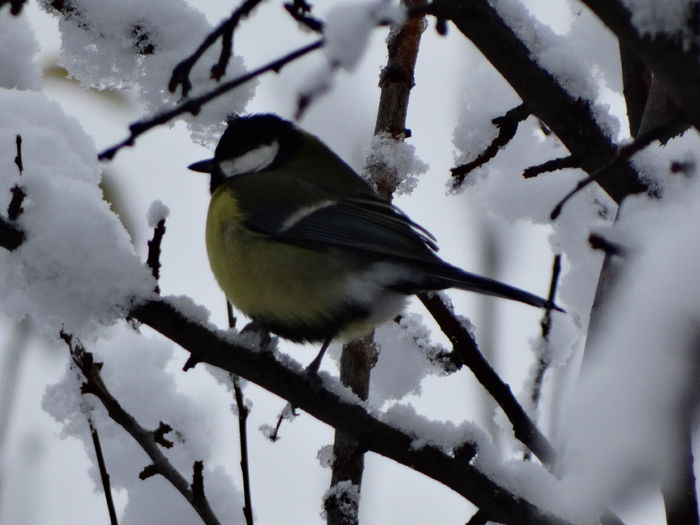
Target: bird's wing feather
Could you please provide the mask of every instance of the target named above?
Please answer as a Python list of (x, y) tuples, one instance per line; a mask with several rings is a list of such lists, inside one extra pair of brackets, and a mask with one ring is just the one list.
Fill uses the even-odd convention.
[(371, 195), (364, 195), (336, 201), (324, 201), (315, 206), (289, 213), (281, 209), (258, 210), (246, 220), (248, 226), (279, 241), (313, 248), (319, 246), (330, 245), (368, 252), (378, 255), (397, 257), (424, 262), (434, 262), (437, 257), (433, 254), (437, 249), (433, 236), (423, 228), (409, 219), (403, 212), (391, 204)]

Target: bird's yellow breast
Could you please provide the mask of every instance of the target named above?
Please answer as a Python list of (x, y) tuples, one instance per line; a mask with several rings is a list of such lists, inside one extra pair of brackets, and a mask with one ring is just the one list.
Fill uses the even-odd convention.
[(245, 314), (264, 325), (306, 326), (317, 325), (324, 320), (332, 318), (343, 306), (340, 302), (348, 294), (343, 288), (346, 284), (342, 277), (345, 269), (341, 257), (330, 250), (321, 252), (278, 242), (267, 236), (258, 234), (245, 227), (234, 189), (224, 184), (214, 192), (210, 203), (206, 227), (206, 244), (211, 268), (219, 284), (232, 304)]

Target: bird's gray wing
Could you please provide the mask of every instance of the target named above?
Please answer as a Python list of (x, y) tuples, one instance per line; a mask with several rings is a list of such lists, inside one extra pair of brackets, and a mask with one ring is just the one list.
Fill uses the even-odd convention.
[(249, 227), (282, 242), (313, 248), (319, 248), (329, 245), (367, 252), (380, 256), (396, 257), (423, 262), (435, 263), (437, 247), (434, 237), (422, 227), (412, 221), (398, 208), (372, 195), (363, 195), (338, 201), (328, 200), (292, 212), (279, 208), (272, 210), (259, 209), (248, 217), (246, 222)]

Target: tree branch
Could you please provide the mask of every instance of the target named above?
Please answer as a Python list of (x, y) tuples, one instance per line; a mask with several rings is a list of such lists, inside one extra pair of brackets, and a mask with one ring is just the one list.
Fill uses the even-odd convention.
[(111, 525), (118, 525), (118, 521), (111, 490), (110, 477), (106, 467), (98, 432), (92, 420), (88, 415), (88, 422), (94, 447), (104, 493), (108, 510)]
[(415, 440), (421, 437), (397, 429), (369, 413), (367, 409), (346, 395), (340, 395), (335, 386), (332, 390), (320, 387), (301, 370), (292, 370), (277, 360), (273, 353), (249, 348), (232, 343), (230, 334), (212, 331), (190, 319), (163, 300), (149, 300), (133, 310), (132, 316), (180, 345), (189, 352), (195, 361), (208, 363), (245, 378), (273, 393), (288, 400), (314, 417), (354, 437), (364, 448), (399, 462), (445, 485), (484, 509), (493, 520), (503, 523), (522, 524), (562, 524), (566, 522), (526, 501), (495, 483), (469, 464), (455, 459), (433, 444), (415, 447)]
[(193, 67), (209, 47), (213, 45), (219, 37), (222, 37), (222, 47), (219, 60), (211, 69), (212, 78), (218, 80), (223, 77), (230, 58), (233, 32), (241, 19), (247, 16), (263, 0), (244, 0), (242, 4), (234, 10), (230, 17), (222, 22), (219, 26), (206, 37), (202, 43), (192, 55), (178, 63), (173, 70), (168, 86), (169, 92), (175, 92), (180, 85), (183, 97), (187, 96), (192, 87), (189, 76)]
[(458, 189), (463, 183), (466, 177), (470, 172), (484, 164), (496, 156), (499, 150), (507, 145), (515, 135), (517, 131), (519, 123), (525, 120), (531, 114), (523, 103), (511, 109), (501, 116), (495, 118), (491, 121), (499, 130), (498, 134), (484, 151), (479, 154), (476, 159), (465, 164), (451, 169), (453, 179), (452, 183), (453, 189)]
[(133, 146), (135, 139), (148, 130), (168, 122), (174, 118), (185, 113), (197, 114), (203, 105), (226, 92), (230, 91), (263, 74), (271, 71), (278, 72), (286, 65), (309, 53), (322, 47), (324, 40), (317, 40), (265, 65), (222, 84), (218, 87), (199, 96), (188, 99), (170, 110), (165, 111), (150, 118), (134, 122), (129, 127), (129, 136), (121, 142), (101, 152), (98, 156), (98, 160), (111, 160), (119, 150), (127, 146)]
[(234, 374), (230, 374), (233, 386), (238, 415), (240, 450), (241, 457), (240, 462), (244, 491), (244, 503), (243, 512), (247, 525), (253, 525), (252, 489), (250, 484), (249, 461), (247, 434), (247, 421), (250, 411), (245, 401), (240, 383), (240, 378)]
[(17, 249), (26, 239), (26, 234), (15, 224), (6, 220), (0, 216), (0, 245), (10, 251)]
[[(590, 101), (579, 98), (567, 92), (556, 77), (536, 62), (528, 46), (500, 16), (491, 3), (485, 0), (477, 0), (466, 2), (459, 0), (436, 0), (426, 9), (437, 17), (451, 20), (466, 37), (470, 39), (519, 95), (533, 115), (542, 120), (558, 137), (574, 157), (580, 160), (581, 168), (591, 174), (615, 155), (617, 148), (604, 129), (599, 125)], [(628, 195), (648, 190), (647, 186), (640, 180), (637, 173), (626, 161), (596, 177), (596, 181), (618, 204)]]
[(160, 474), (170, 482), (192, 506), (206, 525), (219, 525), (219, 520), (214, 514), (204, 494), (201, 470), (197, 476), (198, 469), (195, 463), (192, 487), (180, 474), (159, 449), (154, 432), (146, 430), (120, 404), (107, 388), (100, 375), (102, 364), (95, 362), (91, 353), (86, 351), (80, 342), (74, 337), (62, 332), (61, 337), (69, 347), (75, 364), (83, 374), (85, 381), (80, 390), (84, 394), (93, 394), (102, 402), (111, 419), (124, 428), (134, 439), (149, 457), (153, 463), (144, 469), (140, 476), (143, 480), (155, 474)]
[(499, 377), (479, 350), (477, 344), (464, 326), (454, 315), (450, 308), (446, 305), (438, 294), (423, 294), (417, 295), (421, 301), (437, 322), (441, 329), (452, 343), (455, 351), (463, 362), (471, 371), (503, 410), (511, 424), (516, 438), (526, 446), (549, 468), (553, 467), (556, 454), (546, 437), (542, 434), (514, 396), (509, 386)]
[(631, 157), (657, 140), (662, 140), (674, 134), (685, 126), (683, 119), (678, 114), (675, 118), (664, 122), (638, 136), (635, 140), (619, 148), (616, 154), (605, 164), (583, 179), (555, 206), (550, 215), (551, 219), (554, 220), (559, 216), (565, 204), (574, 196), (586, 187), (591, 183), (600, 179), (610, 173), (614, 172), (622, 165), (626, 164)]
[[(700, 51), (696, 44), (689, 44), (682, 33), (684, 29), (694, 33), (694, 28), (690, 27), (693, 13), (688, 11), (687, 28), (680, 27), (675, 35), (661, 32), (653, 36), (646, 34), (642, 35), (633, 24), (631, 12), (621, 0), (582, 0), (617, 37), (622, 45), (637, 56), (639, 60), (663, 85), (696, 129), (700, 129), (700, 74)], [(693, 9), (697, 10), (698, 5), (693, 5)]]

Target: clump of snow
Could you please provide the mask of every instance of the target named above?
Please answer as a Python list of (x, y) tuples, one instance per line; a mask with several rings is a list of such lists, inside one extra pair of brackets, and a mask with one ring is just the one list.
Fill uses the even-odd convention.
[(319, 449), (317, 454), (317, 458), (321, 466), (325, 468), (332, 468), (335, 457), (333, 450), (334, 449), (333, 445), (325, 445)]
[(477, 425), (467, 421), (457, 424), (450, 421), (437, 421), (429, 419), (419, 414), (413, 406), (406, 404), (395, 404), (379, 416), (384, 422), (407, 433), (415, 435), (414, 448), (430, 445), (440, 448), (447, 454), (451, 454), (454, 448), (466, 442), (473, 443), (478, 451), (492, 446), (490, 437)]
[(527, 46), (535, 59), (544, 68), (551, 72), (568, 92), (575, 96), (591, 100), (596, 98), (597, 89), (581, 60), (579, 54), (563, 36), (558, 35), (547, 26), (541, 23), (531, 15), (524, 4), (518, 0), (497, 0), (492, 4), (499, 14)]
[(599, 96), (599, 87), (596, 81), (597, 74), (593, 74), (593, 63), (582, 58), (582, 54), (566, 36), (557, 35), (549, 26), (541, 23), (530, 14), (523, 2), (516, 0), (497, 0), (491, 3), (497, 11), (529, 49), (531, 55), (538, 64), (553, 75), (557, 81), (572, 97), (590, 101), (592, 110), (602, 131), (609, 137), (616, 137), (619, 126), (617, 120), (613, 118), (605, 105), (595, 103)]
[[(375, 330), (375, 339), (381, 349), (377, 363), (372, 371), (371, 378), (370, 399), (371, 405), (378, 406), (389, 400), (402, 398), (409, 394), (421, 394), (421, 380), (428, 374), (444, 373), (444, 371), (431, 364), (430, 359), (442, 352), (448, 351), (444, 348), (431, 342), (429, 329), (422, 323), (422, 317), (414, 313), (403, 313), (399, 323), (389, 322), (383, 324)], [(399, 362), (402, 366), (395, 366)]]
[(161, 220), (165, 220), (169, 215), (170, 211), (168, 207), (160, 200), (154, 200), (151, 204), (148, 211), (147, 216), (148, 223), (150, 228), (155, 228)]
[(8, 16), (4, 11), (0, 16), (0, 88), (35, 89), (39, 88), (40, 73), (39, 69), (33, 61), (34, 56), (38, 50), (39, 46), (25, 14), (17, 16)]
[[(59, 25), (62, 37), (62, 60), (70, 75), (79, 80), (83, 85), (98, 89), (119, 89), (136, 87), (139, 100), (153, 113), (175, 105), (181, 97), (181, 92), (169, 93), (168, 84), (174, 67), (196, 49), (212, 29), (203, 13), (192, 7), (182, 0), (144, 2), (137, 0), (114, 1), (92, 0), (72, 0), (63, 4), (61, 10), (56, 9), (50, 0), (41, 0), (42, 7), (60, 18)], [(253, 81), (206, 104), (196, 117), (189, 114), (180, 117), (187, 122), (195, 140), (204, 144), (212, 143), (224, 130), (226, 116), (243, 110), (253, 92)], [(219, 49), (215, 44), (205, 53), (191, 71), (190, 78), (193, 86), (190, 96), (196, 96), (219, 85), (210, 78), (210, 69), (218, 60)], [(237, 76), (244, 72), (243, 58), (233, 55), (223, 81)]]
[(206, 307), (197, 303), (190, 297), (185, 295), (184, 295), (179, 296), (167, 296), (163, 298), (167, 303), (191, 320), (206, 327), (213, 329), (216, 328), (214, 324), (209, 322), (210, 312)]
[[(680, 34), (686, 39), (697, 39), (694, 23), (692, 21), (693, 11), (697, 6), (697, 2), (693, 0), (667, 0), (663, 2), (652, 0), (621, 0), (631, 14), (631, 19), (641, 35), (655, 36), (661, 33), (666, 33), (672, 35)], [(686, 40), (687, 44), (693, 40)]]
[(399, 181), (395, 195), (410, 194), (416, 187), (418, 183), (418, 176), (427, 172), (429, 166), (415, 155), (415, 146), (402, 140), (397, 140), (387, 133), (381, 133), (373, 136), (369, 147), (365, 153), (365, 166), (363, 172), (368, 173), (389, 173)]
[(324, 34), (325, 42), (323, 50), (328, 62), (334, 66), (350, 71), (354, 69), (365, 52), (370, 34), (379, 23), (403, 24), (406, 16), (405, 11), (402, 7), (387, 0), (373, 0), (368, 2), (345, 3), (334, 7), (328, 13), (325, 20)]
[[(9, 189), (20, 183), (27, 195), (17, 224), (26, 232), (26, 241), (13, 252), (0, 250), (0, 292), (2, 313), (13, 319), (31, 317), (36, 328), (55, 338), (60, 329), (86, 337), (102, 325), (108, 324), (125, 315), (137, 300), (150, 295), (155, 282), (135, 253), (128, 234), (103, 197), (99, 184), (101, 173), (93, 143), (74, 120), (65, 116), (57, 104), (34, 92), (0, 90), (0, 114), (4, 115), (0, 138), (0, 187), (6, 204), (9, 200)], [(13, 161), (15, 154), (15, 137), (21, 134), (24, 172), (20, 177)]]
[[(359, 508), (360, 492), (360, 487), (354, 484), (349, 480), (345, 480), (337, 483), (325, 492), (322, 499), (324, 503), (331, 501), (333, 506), (343, 517), (343, 521), (349, 523), (357, 522), (357, 512)], [(324, 508), (323, 517), (327, 514)]]
[[(160, 339), (146, 337), (121, 323), (103, 332), (105, 336), (85, 348), (93, 354), (97, 362), (105, 361), (101, 375), (108, 389), (125, 409), (145, 428), (155, 430), (162, 420), (174, 429), (164, 436), (175, 444), (171, 449), (160, 448), (185, 479), (191, 479), (194, 460), (204, 460), (204, 477), (205, 491), (215, 513), (222, 523), (243, 523), (241, 496), (230, 477), (220, 468), (211, 467), (215, 460), (210, 434), (209, 412), (206, 399), (196, 399), (179, 391), (175, 377), (165, 368), (172, 357), (172, 345)], [(113, 490), (124, 489), (129, 497), (120, 524), (154, 523), (191, 524), (199, 520), (193, 509), (165, 479), (157, 475), (142, 481), (137, 475), (151, 462), (125, 430), (110, 419), (101, 402), (91, 395), (82, 397), (91, 403), (90, 415), (99, 434)], [(69, 365), (61, 381), (47, 388), (43, 402), (44, 409), (63, 425), (63, 437), (72, 436), (82, 441), (92, 462), (95, 456), (85, 411), (81, 410), (78, 371)], [(96, 487), (102, 488), (97, 467), (93, 462), (91, 474)]]

